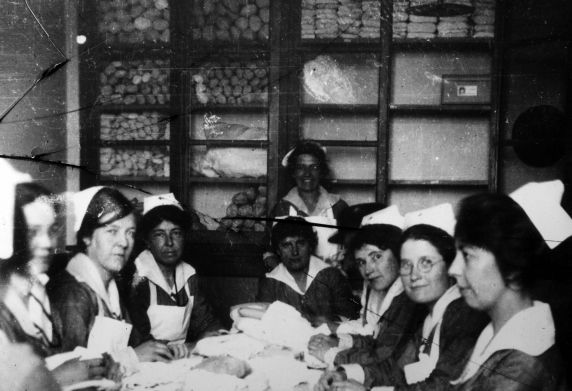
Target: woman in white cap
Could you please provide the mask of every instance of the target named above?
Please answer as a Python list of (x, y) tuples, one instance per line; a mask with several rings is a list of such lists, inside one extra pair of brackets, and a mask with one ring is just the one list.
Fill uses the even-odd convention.
[(77, 244), (79, 251), (69, 262), (64, 271), (48, 283), (48, 292), (54, 313), (54, 324), (61, 335), (63, 350), (72, 350), (78, 346), (93, 348), (102, 348), (102, 344), (108, 343), (110, 349), (125, 349), (128, 341), (130, 345), (135, 346), (135, 352), (140, 361), (169, 361), (174, 357), (166, 344), (156, 341), (150, 341), (140, 344), (141, 338), (129, 323), (129, 318), (119, 294), (115, 278), (129, 259), (133, 246), (136, 227), (136, 219), (133, 206), (118, 190), (106, 187), (91, 187), (74, 195), (74, 209), (76, 221), (74, 227), (77, 233)]
[[(404, 337), (403, 331), (407, 329), (409, 323), (422, 321), (426, 311), (420, 306), (411, 301), (405, 293), (399, 274), (399, 242), (402, 232), (397, 221), (398, 226), (391, 224), (377, 224), (365, 225), (358, 231), (349, 244), (348, 251), (352, 252), (364, 279), (364, 291), (362, 295), (362, 311), (360, 320), (341, 323), (336, 332), (337, 336), (318, 335), (311, 338), (309, 344), (309, 352), (330, 365), (350, 364), (359, 366), (382, 360), (390, 356)], [(355, 327), (354, 323), (359, 323), (360, 327)]]
[(565, 390), (562, 364), (555, 345), (555, 327), (550, 307), (545, 303), (533, 300), (531, 292), (536, 278), (536, 270), (547, 249), (541, 236), (522, 208), (508, 196), (497, 194), (481, 194), (466, 198), (461, 202), (455, 234), (456, 239), (463, 256), (455, 260), (449, 272), (457, 281), (464, 299), (470, 307), (486, 313), (490, 318), (490, 322), (480, 335), (469, 360), (460, 376), (454, 379), (453, 383), (458, 390)]
[[(450, 204), (446, 209), (442, 208), (436, 212), (430, 209), (422, 213), (416, 212), (420, 218), (409, 218), (405, 215), (406, 223), (422, 222), (435, 224), (415, 224), (405, 230), (400, 241), (400, 267), (399, 271), (406, 294), (411, 300), (426, 307), (428, 313), (421, 325), (412, 324), (403, 332), (408, 336), (394, 351), (392, 355), (384, 360), (359, 367), (344, 364), (335, 371), (326, 372), (320, 380), (318, 389), (347, 390), (363, 390), (370, 389), (389, 390), (442, 390), (449, 387), (449, 382), (460, 374), (474, 344), (480, 332), (486, 324), (486, 317), (467, 306), (456, 287), (448, 276), (447, 270), (457, 255), (453, 236), (437, 226), (444, 226), (451, 232), (449, 224), (442, 225), (442, 220), (455, 220)], [(432, 218), (423, 218), (424, 214)]]
[[(288, 176), (293, 179), (296, 185), (277, 203), (271, 212), (270, 217), (295, 216), (307, 218), (309, 222), (334, 225), (342, 210), (349, 206), (339, 195), (330, 193), (323, 187), (324, 182), (330, 177), (330, 172), (325, 151), (318, 143), (306, 140), (300, 142), (284, 157), (282, 164), (287, 170)], [(336, 248), (337, 246), (327, 242), (327, 238), (333, 234), (335, 230), (324, 227), (324, 239), (318, 244), (325, 248), (324, 250), (317, 249), (325, 256), (334, 255), (336, 251), (327, 249), (327, 247)], [(264, 256), (264, 261), (268, 270), (276, 266), (280, 261), (274, 252), (266, 252)]]
[(191, 352), (191, 343), (205, 336), (215, 334), (224, 327), (213, 314), (210, 306), (205, 297), (199, 290), (198, 278), (193, 267), (183, 261), (184, 242), (191, 222), (190, 217), (171, 193), (145, 198), (143, 216), (139, 224), (138, 235), (145, 241), (146, 249), (139, 254), (135, 261), (136, 270), (132, 281), (129, 308), (134, 326), (145, 339), (161, 340), (169, 342), (177, 357), (184, 357)]

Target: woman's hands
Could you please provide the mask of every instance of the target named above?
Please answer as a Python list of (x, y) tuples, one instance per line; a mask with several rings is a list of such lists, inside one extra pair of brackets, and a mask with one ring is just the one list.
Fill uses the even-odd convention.
[(182, 343), (177, 343), (169, 344), (168, 346), (173, 356), (173, 359), (180, 359), (189, 357), (192, 352), (194, 348), (194, 344), (186, 343), (180, 342)]
[(322, 334), (318, 334), (311, 337), (308, 344), (308, 350), (310, 354), (316, 357), (322, 361), (325, 361), (325, 353), (330, 349), (338, 346), (339, 340), (337, 337), (329, 336)]
[(322, 375), (315, 386), (313, 391), (325, 391), (330, 390), (333, 384), (346, 381), (347, 379), (345, 372), (326, 370)]
[(176, 358), (175, 357), (167, 344), (163, 342), (151, 340), (138, 345), (134, 350), (138, 357), (140, 361), (153, 361), (168, 362)]

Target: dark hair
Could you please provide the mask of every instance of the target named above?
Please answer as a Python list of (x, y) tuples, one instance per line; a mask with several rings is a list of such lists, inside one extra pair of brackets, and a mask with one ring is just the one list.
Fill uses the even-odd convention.
[(185, 233), (189, 231), (190, 225), (190, 216), (183, 210), (173, 205), (161, 205), (152, 209), (142, 217), (138, 225), (138, 236), (143, 239), (146, 240), (149, 233), (164, 221), (168, 221), (179, 226)]
[(302, 140), (297, 144), (287, 160), (287, 170), (290, 177), (292, 177), (295, 173), (297, 160), (300, 155), (308, 154), (314, 156), (318, 161), (320, 168), (320, 178), (327, 179), (330, 177), (330, 170), (327, 159), (326, 154), (322, 148), (317, 142), (308, 140)]
[(534, 272), (538, 261), (545, 257), (548, 249), (541, 236), (520, 205), (508, 196), (503, 194), (482, 193), (461, 200), (455, 232), (455, 237), (460, 245), (473, 246), (492, 252), (505, 283), (515, 282), (525, 289), (530, 289), (535, 279)]
[(134, 212), (136, 207), (120, 192), (115, 188), (104, 187), (95, 194), (89, 204), (85, 215), (76, 236), (78, 251), (85, 251), (85, 244), (83, 239), (92, 237), (94, 231), (99, 228), (118, 220)]
[(278, 250), (281, 241), (288, 237), (301, 237), (306, 239), (310, 244), (313, 253), (313, 251), (317, 243), (317, 236), (313, 230), (312, 225), (302, 218), (293, 216), (278, 221), (272, 229), (271, 236), (271, 244), (274, 251)]
[(450, 266), (455, 258), (457, 252), (454, 238), (445, 231), (437, 227), (426, 224), (419, 224), (410, 227), (404, 231), (400, 241), (400, 248), (408, 240), (423, 240), (428, 242), (435, 247), (442, 257), (447, 266)]
[(27, 182), (18, 184), (15, 187), (14, 219), (13, 238), (13, 253), (10, 259), (3, 261), (2, 269), (1, 273), (7, 278), (12, 272), (27, 273), (26, 265), (30, 258), (28, 232), (28, 227), (23, 208), (27, 205), (42, 197), (53, 207), (55, 212), (59, 213), (59, 206), (53, 194), (44, 187), (36, 183)]
[(399, 247), (402, 230), (393, 225), (383, 224), (372, 224), (360, 228), (350, 242), (349, 249), (352, 253), (358, 250), (365, 245), (372, 245), (376, 246), (382, 250), (390, 249), (396, 257), (399, 253)]

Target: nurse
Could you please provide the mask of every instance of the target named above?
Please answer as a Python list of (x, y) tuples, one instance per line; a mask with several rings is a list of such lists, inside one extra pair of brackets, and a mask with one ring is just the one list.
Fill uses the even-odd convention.
[(73, 350), (77, 345), (105, 351), (117, 350), (134, 359), (132, 351), (126, 349), (128, 340), (140, 361), (170, 361), (173, 355), (166, 344), (156, 341), (150, 341), (140, 344), (141, 339), (135, 330), (131, 332), (132, 327), (129, 318), (119, 294), (115, 278), (125, 265), (132, 251), (136, 226), (134, 207), (118, 190), (106, 187), (91, 187), (74, 195), (75, 228), (79, 251), (69, 262), (65, 270), (51, 281), (48, 286), (48, 292), (54, 313), (54, 325), (61, 336), (64, 350)]
[[(480, 335), (470, 358), (461, 375), (452, 382), (456, 390), (565, 390), (562, 362), (555, 346), (555, 327), (550, 305), (533, 299), (531, 293), (536, 277), (535, 269), (547, 249), (540, 234), (519, 204), (508, 196), (497, 194), (482, 194), (465, 198), (460, 205), (455, 236), (463, 256), (455, 260), (449, 272), (457, 281), (464, 299), (469, 306), (488, 315), (490, 322)], [(553, 226), (560, 220), (547, 212), (541, 219)], [(535, 189), (536, 196), (545, 197), (550, 191), (550, 185)], [(546, 210), (547, 200), (535, 204), (534, 209)], [(556, 238), (550, 234), (547, 239)], [(515, 198), (520, 199), (520, 191)]]
[(215, 335), (223, 326), (213, 314), (210, 305), (199, 290), (198, 278), (193, 267), (183, 261), (184, 242), (189, 229), (190, 219), (172, 193), (144, 198), (143, 217), (139, 225), (139, 234), (145, 242), (146, 249), (139, 254), (135, 261), (136, 270), (132, 283), (129, 304), (129, 309), (134, 326), (145, 339), (149, 338), (169, 342), (177, 357), (185, 356), (190, 353), (192, 342), (209, 335)]
[(444, 204), (424, 210), (405, 215), (405, 225), (410, 227), (404, 231), (400, 241), (400, 264), (399, 273), (407, 296), (414, 302), (424, 306), (429, 313), (421, 324), (412, 324), (403, 332), (408, 337), (396, 348), (391, 357), (359, 367), (343, 365), (336, 371), (325, 372), (317, 389), (348, 390), (364, 391), (373, 387), (388, 390), (402, 391), (409, 390), (446, 390), (451, 380), (459, 376), (479, 334), (486, 324), (486, 317), (467, 306), (462, 298), (458, 288), (449, 277), (447, 271), (457, 254), (453, 237), (454, 215), (451, 205)]

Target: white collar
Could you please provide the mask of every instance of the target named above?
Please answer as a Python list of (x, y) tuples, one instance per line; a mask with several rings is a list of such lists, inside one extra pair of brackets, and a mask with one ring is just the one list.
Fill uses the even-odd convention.
[[(372, 289), (364, 281), (364, 289), (361, 296), (362, 312), (362, 319), (363, 317), (363, 311), (367, 311), (365, 315), (368, 324), (376, 325), (379, 320), (391, 305), (393, 299), (403, 292), (404, 288), (401, 279), (398, 277), (393, 283), (382, 298), (378, 292)], [(369, 289), (369, 296), (366, 301), (367, 292)]]
[[(178, 292), (173, 292), (174, 288), (171, 288), (167, 282), (152, 254), (149, 250), (145, 250), (139, 254), (135, 261), (137, 271), (140, 277), (144, 277), (159, 287), (167, 293), (176, 293)], [(176, 286), (180, 289), (185, 287), (189, 278), (195, 274), (195, 268), (184, 262), (179, 262), (175, 269), (175, 274)]]
[(494, 336), (492, 322), (481, 332), (471, 356), (460, 378), (451, 382), (453, 384), (460, 384), (465, 382), (476, 374), (481, 365), (497, 351), (510, 349), (520, 351), (531, 356), (539, 356), (555, 344), (555, 330), (553, 318), (549, 305), (535, 300), (533, 306), (516, 313)]
[(458, 285), (455, 284), (448, 289), (437, 301), (434, 306), (430, 314), (428, 314), (424, 322), (423, 329), (423, 338), (427, 339), (431, 333), (431, 332), (442, 320), (445, 312), (449, 304), (453, 301), (461, 297)]
[(322, 270), (331, 267), (316, 256), (310, 255), (309, 267), (307, 275), (306, 285), (303, 293), (296, 283), (294, 278), (283, 264), (282, 262), (277, 266), (270, 272), (266, 274), (266, 277), (271, 278), (284, 283), (301, 295), (304, 295), (314, 280), (315, 276)]
[(117, 316), (121, 316), (122, 314), (117, 286), (115, 281), (112, 277), (107, 289), (106, 289), (97, 267), (91, 259), (85, 253), (77, 253), (69, 262), (65, 270), (78, 280), (86, 284), (96, 293), (97, 297), (105, 303), (110, 311)]
[(41, 335), (35, 326), (30, 316), (27, 305), (14, 286), (9, 285), (5, 293), (3, 301), (5, 305), (10, 311), (26, 334), (37, 338), (41, 338)]
[[(332, 208), (335, 203), (339, 201), (340, 196), (336, 194), (331, 194), (327, 192), (324, 188), (320, 186), (320, 193), (313, 215), (319, 215), (328, 216), (328, 211)], [(306, 205), (300, 196), (298, 192), (297, 187), (293, 187), (283, 198), (285, 200), (293, 204), (301, 211), (309, 215), (310, 215)]]

